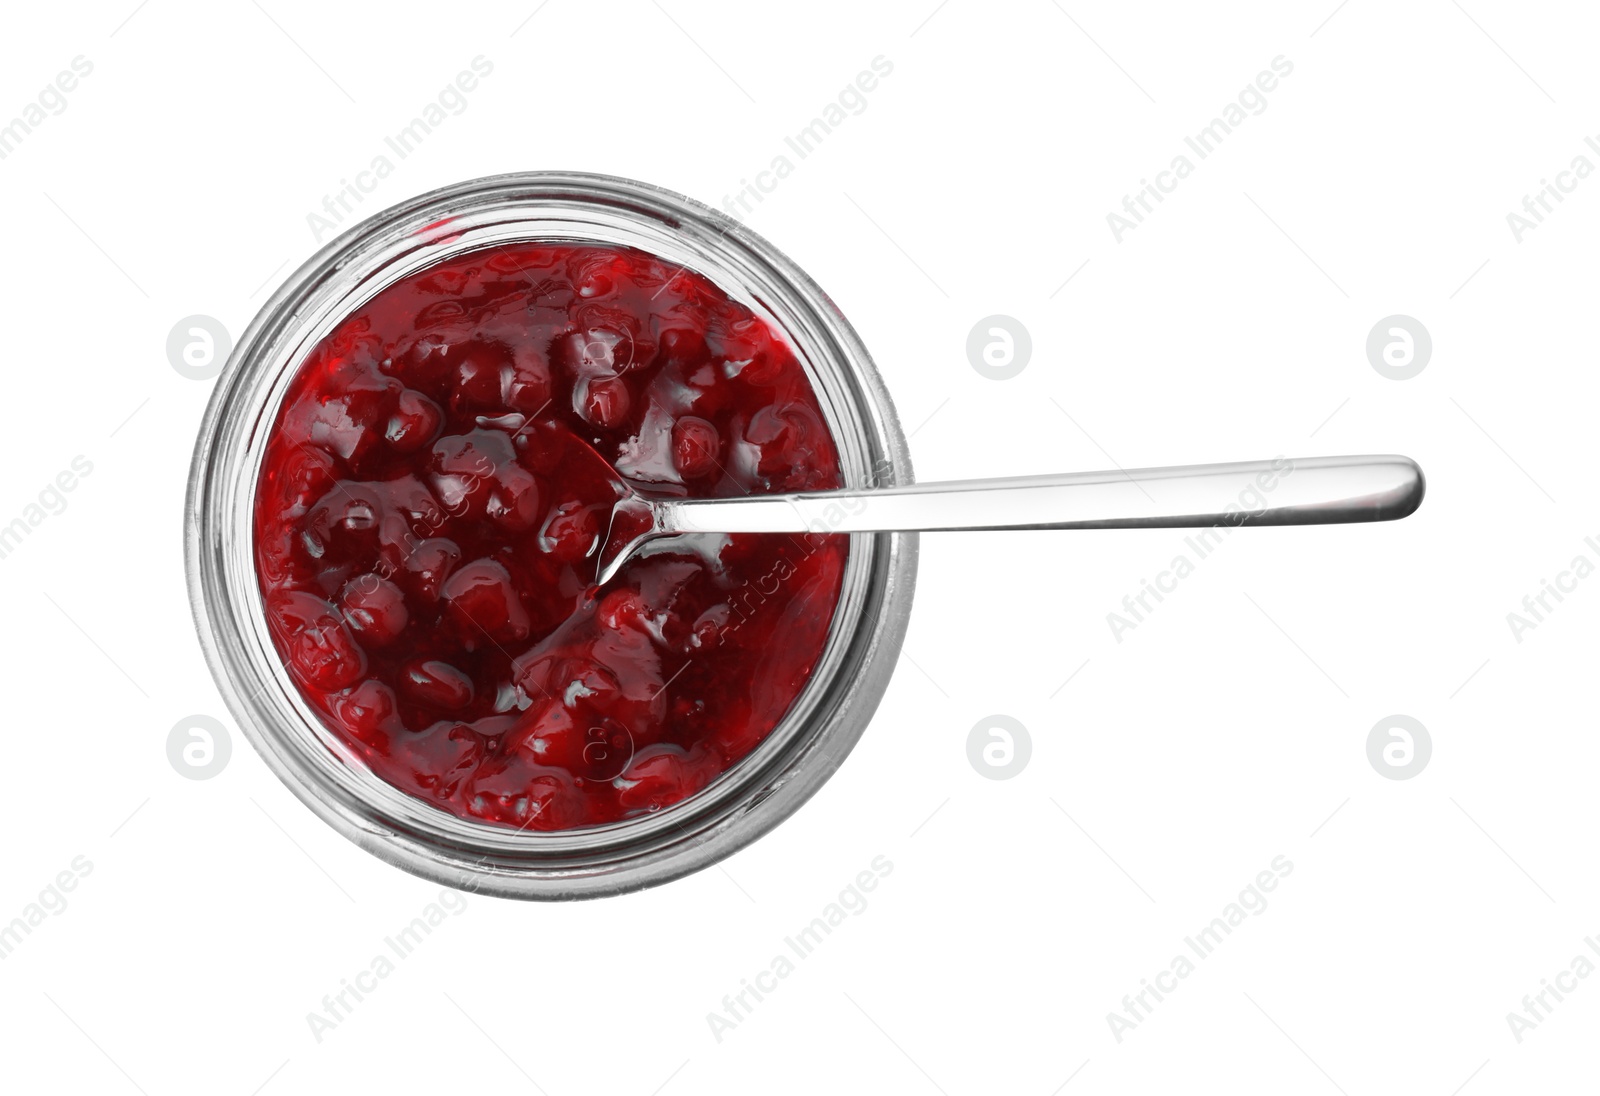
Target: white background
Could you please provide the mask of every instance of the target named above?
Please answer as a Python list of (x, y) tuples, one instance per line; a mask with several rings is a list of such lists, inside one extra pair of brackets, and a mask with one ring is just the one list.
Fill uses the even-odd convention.
[[(9, 702), (0, 923), (20, 914), (79, 855), (93, 870), (0, 966), (0, 1082), (13, 1091), (216, 1093), (477, 1089), (506, 1093), (1001, 1092), (1518, 1093), (1592, 1085), (1600, 977), (1587, 979), (1519, 1042), (1506, 1019), (1600, 934), (1593, 657), (1600, 580), (1584, 583), (1518, 643), (1505, 618), (1600, 533), (1591, 493), (1597, 180), (1587, 179), (1519, 243), (1505, 218), (1600, 133), (1595, 16), (1582, 6), (1471, 0), (1392, 4), (853, 3), (384, 4), (124, 2), (11, 9), (0, 68), (0, 121), (14, 116), (79, 54), (94, 72), (0, 164), (7, 406), (0, 525), (16, 517), (80, 453), (94, 470), (0, 567)], [(627, 898), (549, 907), (475, 897), (320, 1043), (305, 1020), (440, 891), (361, 852), (301, 808), (236, 732), (204, 667), (186, 604), (179, 521), (191, 447), (210, 389), (168, 365), (167, 332), (189, 314), (215, 315), (237, 336), (274, 285), (317, 247), (306, 219), (479, 54), (494, 72), (369, 198), (369, 211), (451, 181), (516, 169), (575, 168), (643, 178), (720, 206), (880, 54), (894, 71), (747, 219), (824, 285), (872, 348), (907, 426), (919, 479), (1338, 453), (1405, 452), (1430, 476), (1423, 510), (1396, 525), (1239, 531), (1120, 643), (1105, 618), (1184, 548), (1174, 531), (927, 536), (906, 653), (873, 725), (839, 774), (796, 817), (719, 868)], [(1105, 218), (1281, 54), (1295, 71), (1141, 226), (1117, 243)], [(869, 902), (719, 1043), (706, 1020), (879, 854), (895, 865)], [(1294, 869), (1246, 923), (1119, 1043), (1107, 1019), (1280, 854)], [(224, 718), (235, 751), (216, 779), (186, 780), (167, 761), (168, 730), (192, 713)], [(965, 357), (969, 329), (1000, 312), (1032, 332), (1033, 360), (1013, 381), (981, 378)], [(1398, 312), (1428, 327), (1434, 356), (1415, 380), (1386, 380), (1366, 360), (1368, 330)], [(968, 731), (996, 712), (1029, 728), (1033, 758), (1014, 780), (985, 780), (967, 760)], [(1367, 732), (1395, 712), (1427, 726), (1434, 755), (1420, 776), (1388, 780), (1367, 761)]]

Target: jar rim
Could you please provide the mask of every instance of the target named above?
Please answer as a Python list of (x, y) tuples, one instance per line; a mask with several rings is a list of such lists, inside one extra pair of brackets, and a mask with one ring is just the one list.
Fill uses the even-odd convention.
[(770, 243), (727, 215), (669, 190), (619, 177), (575, 172), (527, 172), (471, 179), (427, 193), (376, 214), (329, 242), (277, 288), (240, 339), (212, 395), (196, 445), (185, 513), (186, 560), (192, 607), (202, 647), (224, 699), (245, 734), (280, 779), (325, 822), (375, 855), (416, 874), (465, 889), (523, 899), (594, 897), (661, 883), (707, 866), (754, 840), (794, 812), (837, 768), (862, 733), (887, 685), (908, 623), (917, 551), (916, 534), (853, 534), (835, 616), (823, 654), (790, 710), (755, 749), (701, 791), (652, 815), (572, 831), (523, 831), (457, 816), (384, 782), (309, 707), (271, 643), (255, 571), (251, 512), (264, 446), (289, 381), (326, 331), (392, 282), (450, 257), (509, 241), (555, 240), (633, 246), (682, 263), (761, 312), (787, 337), (811, 380), (839, 451), (846, 485), (911, 483), (910, 457), (892, 403), (862, 342), (820, 287)]

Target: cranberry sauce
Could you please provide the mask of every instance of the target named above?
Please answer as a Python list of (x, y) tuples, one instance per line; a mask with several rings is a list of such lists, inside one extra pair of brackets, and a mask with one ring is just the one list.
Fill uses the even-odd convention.
[(602, 824), (657, 810), (696, 792), (748, 754), (786, 714), (824, 651), (849, 545), (843, 536), (690, 536), (651, 542), (604, 587), (595, 587), (596, 553), (618, 491), (602, 456), (630, 486), (649, 495), (718, 497), (839, 487), (837, 451), (803, 367), (767, 323), (700, 276), (633, 249), (517, 243), (456, 257), (397, 282), (339, 325), (299, 366), (267, 444), (255, 505), (255, 561), (275, 647), (311, 707), (386, 782), (455, 814), (521, 828), (555, 830)]

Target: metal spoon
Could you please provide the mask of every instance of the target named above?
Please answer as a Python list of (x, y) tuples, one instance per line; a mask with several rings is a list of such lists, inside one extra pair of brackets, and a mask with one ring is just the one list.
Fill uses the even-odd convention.
[(1320, 524), (1395, 520), (1412, 514), (1422, 502), (1425, 480), (1417, 463), (1401, 455), (1306, 458), (944, 482), (880, 488), (713, 499), (648, 498), (623, 487), (598, 558), (598, 583), (606, 583), (643, 543), (655, 538), (690, 533), (852, 533), (955, 530), (1137, 528)]

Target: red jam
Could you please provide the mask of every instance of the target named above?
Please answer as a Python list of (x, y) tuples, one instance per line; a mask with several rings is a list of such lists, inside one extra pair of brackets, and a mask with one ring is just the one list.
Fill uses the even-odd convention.
[(821, 656), (839, 594), (848, 543), (842, 536), (692, 536), (651, 541), (605, 587), (595, 587), (596, 553), (617, 494), (612, 473), (643, 494), (716, 497), (839, 487), (838, 457), (814, 392), (796, 356), (763, 320), (702, 277), (634, 249), (517, 244), (470, 253), (430, 267), (387, 288), (323, 339), (295, 374), (267, 445), (255, 506), (255, 558), (272, 639), (304, 696), (335, 733), (387, 783), (460, 816), (544, 831), (603, 824), (658, 810), (698, 791), (749, 753), (785, 715)]

